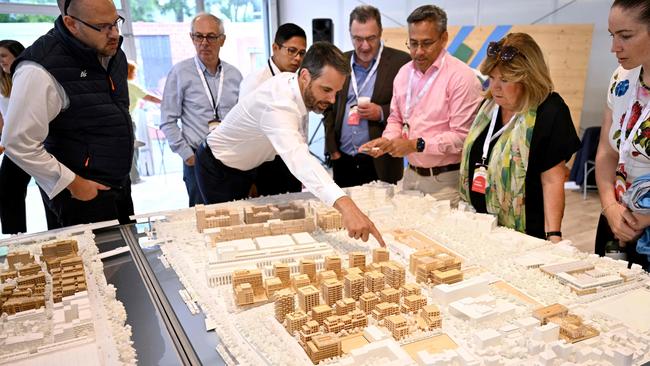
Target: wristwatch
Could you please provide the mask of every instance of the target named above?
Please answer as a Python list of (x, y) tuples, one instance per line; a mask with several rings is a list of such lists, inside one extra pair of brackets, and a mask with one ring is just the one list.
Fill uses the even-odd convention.
[(416, 146), (416, 151), (419, 152), (423, 152), (425, 148), (425, 140), (421, 137), (417, 139)]

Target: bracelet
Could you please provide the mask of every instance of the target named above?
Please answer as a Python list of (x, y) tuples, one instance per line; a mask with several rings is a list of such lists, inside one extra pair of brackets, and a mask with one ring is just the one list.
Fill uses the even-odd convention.
[(550, 231), (545, 233), (546, 239), (548, 239), (552, 236), (555, 236), (562, 237), (562, 232), (560, 231)]
[(600, 214), (603, 215), (606, 211), (606, 210), (615, 205), (619, 203), (617, 202), (613, 202), (606, 206), (602, 209)]

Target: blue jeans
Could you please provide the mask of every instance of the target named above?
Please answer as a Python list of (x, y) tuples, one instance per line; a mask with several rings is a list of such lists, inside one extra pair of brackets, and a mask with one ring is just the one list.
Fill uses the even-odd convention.
[(193, 207), (197, 204), (203, 204), (204, 202), (197, 185), (196, 176), (194, 166), (189, 166), (183, 162), (183, 180), (184, 180), (189, 198), (189, 207)]

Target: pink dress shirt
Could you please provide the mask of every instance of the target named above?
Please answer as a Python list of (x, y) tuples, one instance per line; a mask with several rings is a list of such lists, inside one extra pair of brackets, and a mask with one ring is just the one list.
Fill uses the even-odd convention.
[[(425, 140), (425, 150), (421, 153), (412, 153), (407, 155), (408, 162), (414, 166), (427, 168), (443, 166), (460, 162), (462, 149), (464, 142), (482, 99), (480, 82), (472, 70), (466, 64), (442, 50), (439, 56), (424, 74), (416, 68), (413, 79), (412, 102), (424, 86), (428, 78), (436, 69), (441, 70), (426, 94), (411, 109), (411, 115), (409, 119), (409, 140), (421, 137)], [(391, 140), (402, 136), (403, 114), (406, 108), (406, 97), (410, 74), (414, 66), (412, 60), (401, 68), (394, 80), (390, 114), (387, 120), (387, 125), (382, 136)]]

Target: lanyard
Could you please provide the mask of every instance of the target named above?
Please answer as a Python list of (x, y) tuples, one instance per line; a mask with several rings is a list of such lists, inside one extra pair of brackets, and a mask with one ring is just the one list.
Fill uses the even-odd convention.
[(367, 85), (369, 81), (377, 70), (379, 65), (384, 46), (383, 41), (380, 44), (380, 48), (378, 53), (377, 58), (374, 64), (370, 70), (363, 83), (360, 87), (358, 87), (355, 73), (353, 65), (353, 61), (355, 56), (353, 54), (350, 61), (351, 73), (351, 82), (352, 86), (355, 96), (356, 100), (358, 101), (360, 91), (364, 90)]
[(410, 73), (407, 91), (406, 100), (406, 104), (405, 108), (404, 117), (405, 124), (407, 124), (410, 116), (411, 110), (414, 106), (418, 104), (422, 97), (427, 93), (434, 81), (437, 77), (444, 64), (446, 58), (446, 54), (441, 61), (440, 67), (436, 71), (432, 73), (428, 80), (426, 82), (424, 86), (416, 96), (415, 100), (411, 104), (412, 95), (413, 81), (415, 70), (414, 65)]
[(647, 119), (650, 114), (650, 102), (647, 103), (640, 114), (638, 119), (628, 135), (625, 135), (625, 130), (631, 117), (633, 107), (637, 99), (638, 93), (638, 84), (636, 82), (629, 87), (633, 88), (630, 102), (624, 119), (621, 125), (621, 134), (619, 138), (620, 145), (619, 148), (619, 164), (625, 164), (625, 160), (632, 150), (632, 140), (643, 122)]
[(493, 134), (496, 123), (498, 116), (499, 107), (497, 104), (492, 115), (491, 122), (488, 131), (487, 135), (483, 144), (482, 161), (482, 165), (486, 162), (489, 149), (489, 146), (492, 141), (496, 139), (503, 134), (506, 128), (514, 121), (518, 114), (514, 114), (510, 119), (507, 124), (503, 125), (495, 134)]
[(217, 111), (222, 94), (224, 77), (223, 68), (220, 77), (218, 89), (218, 94), (215, 102), (214, 97), (205, 77), (205, 76), (201, 69), (197, 55), (194, 59), (195, 61), (195, 65), (203, 86), (204, 90), (210, 101), (213, 111), (213, 117), (216, 121), (218, 119), (218, 115)]
[(270, 71), (273, 77), (274, 75), (275, 77), (275, 73), (274, 71), (271, 63), (271, 59), (269, 58), (267, 61), (268, 66)]

